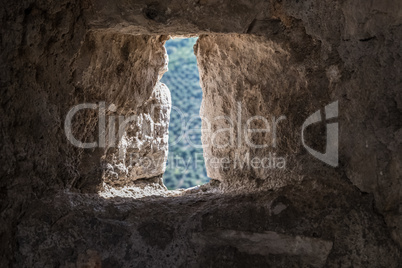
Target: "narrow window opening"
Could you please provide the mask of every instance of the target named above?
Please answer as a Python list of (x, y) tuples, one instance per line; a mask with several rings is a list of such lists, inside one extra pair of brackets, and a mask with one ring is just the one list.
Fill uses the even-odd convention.
[(206, 171), (201, 140), (201, 119), (199, 115), (202, 98), (202, 92), (196, 58), (193, 48), (198, 38), (194, 37), (192, 38), (173, 38), (167, 41), (165, 45), (169, 58), (169, 71), (165, 73), (161, 80), (170, 90), (171, 94), (172, 106), (169, 129), (169, 152), (166, 170), (163, 177), (164, 183), (169, 190), (184, 189), (198, 186), (209, 182)]

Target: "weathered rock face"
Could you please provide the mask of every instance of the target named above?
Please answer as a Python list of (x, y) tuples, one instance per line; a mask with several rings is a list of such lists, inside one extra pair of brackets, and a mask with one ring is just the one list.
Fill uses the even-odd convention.
[(106, 153), (105, 162), (107, 166), (107, 170), (104, 175), (104, 182), (113, 185), (121, 186), (130, 184), (130, 182), (140, 179), (162, 176), (165, 170), (168, 151), (168, 127), (171, 103), (169, 89), (163, 84), (159, 82), (154, 89), (150, 99), (146, 101), (140, 113), (134, 116), (128, 127), (122, 128), (122, 136), (116, 147), (109, 149)]
[[(199, 39), (197, 52), (204, 92), (204, 97), (201, 115), (205, 118), (203, 137), (205, 157), (212, 159), (207, 166), (209, 176), (235, 188), (241, 187), (250, 188), (263, 185), (274, 188), (293, 183), (297, 180), (313, 178), (318, 174), (324, 178), (333, 177), (333, 173), (345, 174), (351, 182), (365, 192), (375, 193), (378, 208), (386, 217), (396, 240), (400, 241), (402, 223), (400, 219), (401, 181), (401, 127), (399, 123), (401, 116), (400, 74), (402, 69), (400, 50), (401, 27), (397, 27), (402, 18), (396, 10), (402, 9), (400, 3), (376, 4), (333, 3), (317, 7), (313, 13), (304, 13), (309, 4), (293, 5), (285, 1), (276, 7), (280, 26), (273, 35), (269, 34), (273, 27), (271, 22), (256, 20), (250, 31), (263, 36), (237, 35), (222, 35), (204, 36)], [(302, 145), (303, 124), (308, 117), (332, 102), (338, 108), (335, 121), (339, 123), (339, 162), (336, 169), (324, 164), (310, 155)], [(325, 120), (321, 120), (323, 128), (308, 128), (304, 130), (308, 146), (325, 153)], [(270, 160), (266, 160), (265, 168), (258, 162), (252, 163), (253, 159), (263, 159), (275, 154), (277, 163), (276, 168), (269, 165)], [(229, 158), (230, 165), (216, 164), (217, 159)], [(279, 157), (286, 157), (286, 169), (278, 165)], [(381, 10), (382, 15), (369, 16)], [(379, 24), (373, 22), (375, 16)]]
[[(317, 109), (315, 103), (329, 102), (329, 94), (321, 87), (326, 87), (326, 77), (317, 76), (318, 71), (309, 74), (307, 70), (311, 68), (302, 61), (297, 60), (293, 50), (289, 49), (286, 40), (278, 43), (267, 38), (247, 35), (221, 35), (217, 36), (204, 36), (199, 39), (197, 53), (199, 61), (204, 97), (200, 115), (204, 117), (203, 136), (204, 154), (207, 159), (207, 169), (209, 177), (219, 180), (231, 187), (261, 188), (265, 183), (268, 188), (276, 188), (299, 180), (300, 173), (307, 175), (309, 167), (297, 162), (296, 156), (300, 157), (301, 149), (300, 128), (309, 113), (313, 112)], [(216, 165), (215, 162), (228, 157), (229, 165)], [(314, 41), (305, 37), (311, 43), (306, 43), (306, 47), (314, 47)], [(259, 159), (264, 159), (263, 163), (256, 163)], [(313, 80), (316, 85), (312, 86), (309, 80)], [(310, 98), (310, 102), (302, 101)], [(315, 58), (319, 58), (315, 55), (310, 55)]]
[(101, 262), (102, 267), (291, 267), (302, 265), (309, 267), (379, 267), (383, 266), (397, 267), (400, 262), (400, 252), (390, 238), (383, 220), (372, 211), (372, 197), (350, 188), (347, 182), (335, 184), (322, 180), (304, 182), (273, 191), (236, 195), (190, 195), (171, 198), (119, 199), (105, 199), (74, 194), (61, 194), (50, 199), (37, 200), (24, 217), (24, 221), (19, 224), (16, 239), (20, 245), (15, 253), (17, 266), (41, 267), (45, 266), (84, 267), (94, 262)]
[[(162, 36), (139, 36), (117, 33), (112, 31), (88, 30), (85, 20), (80, 14), (88, 10), (88, 6), (66, 1), (57, 4), (35, 3), (9, 4), (3, 18), (10, 26), (13, 21), (22, 22), (4, 29), (5, 43), (2, 52), (2, 83), (5, 89), (2, 108), (7, 116), (2, 117), (2, 125), (7, 131), (2, 134), (2, 175), (4, 186), (12, 182), (25, 187), (25, 176), (31, 177), (34, 185), (44, 191), (50, 188), (75, 189), (92, 192), (100, 188), (103, 182), (117, 184), (137, 179), (162, 175), (164, 170), (164, 157), (167, 152), (167, 134), (170, 100), (168, 89), (157, 81), (167, 68), (167, 55), (162, 43), (167, 39)], [(144, 157), (157, 156), (163, 160), (158, 164), (150, 165), (148, 170), (129, 166), (136, 164), (127, 148), (135, 147), (134, 140), (141, 136), (141, 147), (135, 152)], [(65, 119), (71, 109), (81, 104), (94, 104), (90, 107), (76, 112), (71, 119), (71, 134), (78, 142), (97, 144), (86, 150), (75, 146), (69, 141), (65, 127)], [(123, 121), (131, 116), (137, 116), (138, 120), (132, 121), (120, 132), (119, 116), (124, 117)], [(115, 116), (115, 139), (110, 139), (111, 116)], [(130, 133), (129, 129), (137, 129), (140, 124), (148, 127), (146, 135), (136, 131)], [(115, 148), (122, 148), (122, 157), (116, 157)], [(105, 132), (99, 133), (103, 123)], [(104, 123), (99, 120), (104, 112)]]
[[(83, 151), (85, 161), (79, 171), (81, 175), (79, 183), (92, 185), (99, 187), (93, 179), (103, 172), (103, 182), (108, 184), (124, 186), (137, 179), (155, 177), (163, 174), (168, 150), (168, 126), (170, 111), (170, 93), (166, 86), (157, 81), (167, 70), (167, 55), (163, 45), (163, 37), (148, 37), (119, 34), (101, 31), (91, 31), (87, 35), (77, 57), (73, 63), (73, 74), (74, 86), (78, 92), (76, 99), (78, 103), (90, 103), (103, 101), (97, 107), (98, 111), (94, 117), (84, 113), (84, 116), (74, 119), (78, 126), (71, 131), (81, 136), (79, 140), (86, 140), (91, 139), (97, 142), (95, 149)], [(138, 164), (139, 160), (144, 161), (149, 158), (149, 164)], [(89, 137), (94, 133), (96, 137)]]
[[(401, 1), (244, 1), (178, 1), (36, 1), (2, 2), (1, 57), (0, 178), (0, 244), (1, 266), (118, 267), (206, 267), (326, 266), (397, 267), (401, 261), (401, 111), (402, 107), (401, 80)], [(213, 183), (181, 196), (133, 199), (114, 196), (119, 188), (97, 195), (96, 190), (130, 184), (137, 198), (152, 195), (173, 196), (160, 185), (167, 150), (167, 132), (170, 103), (168, 88), (158, 82), (166, 67), (165, 35), (201, 35), (196, 49), (204, 92), (202, 116), (212, 124), (204, 123), (203, 143), (205, 156), (212, 158), (265, 158), (271, 153), (286, 158), (286, 168), (235, 168), (231, 165), (215, 168), (210, 161), (207, 168)], [(337, 100), (339, 117), (329, 108), (320, 118), (333, 114), (328, 123), (339, 122), (339, 164), (334, 168), (314, 158), (303, 148), (301, 131), (306, 118)], [(326, 125), (322, 119), (322, 127), (312, 125), (304, 131), (307, 146), (321, 152), (325, 151)], [(83, 103), (93, 104), (72, 117), (71, 135), (81, 142), (99, 144), (94, 148), (77, 148), (66, 138), (65, 120), (71, 108)], [(260, 116), (258, 120), (248, 122), (253, 129), (261, 129), (268, 119), (270, 132), (245, 132), (241, 130), (251, 116)], [(130, 119), (121, 130), (118, 115)], [(137, 159), (159, 160), (146, 166)], [(265, 148), (255, 147), (262, 144), (270, 145)]]

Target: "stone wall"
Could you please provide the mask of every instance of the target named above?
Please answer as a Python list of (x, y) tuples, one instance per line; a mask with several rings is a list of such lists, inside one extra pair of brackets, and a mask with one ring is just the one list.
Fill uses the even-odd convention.
[[(374, 193), (377, 207), (384, 215), (396, 240), (400, 241), (402, 223), (400, 219), (401, 183), (401, 127), (400, 123), (401, 113), (400, 73), (401, 69), (400, 39), (401, 33), (401, 15), (395, 11), (401, 9), (400, 3), (374, 4), (365, 3), (353, 4), (346, 2), (312, 6), (310, 2), (295, 4), (284, 1), (276, 6), (278, 29), (272, 34), (272, 21), (256, 20), (252, 27), (252, 32), (260, 36), (240, 35), (207, 35), (200, 38), (197, 51), (204, 93), (203, 107), (200, 114), (212, 124), (212, 133), (220, 128), (233, 129), (233, 133), (225, 131), (216, 135), (215, 140), (204, 122), (204, 153), (207, 158), (218, 159), (229, 158), (232, 164), (227, 166), (211, 164), (207, 168), (210, 177), (227, 183), (229, 187), (255, 188), (264, 185), (272, 189), (301, 180), (319, 177), (324, 180), (332, 180), (334, 171), (348, 179), (363, 192)], [(303, 148), (301, 135), (303, 123), (312, 113), (335, 101), (339, 107), (339, 163), (335, 169), (314, 158)], [(287, 169), (239, 168), (235, 161), (243, 160), (245, 155), (249, 155), (248, 159), (262, 159), (270, 153), (287, 158)], [(253, 116), (260, 116), (268, 120), (268, 133), (244, 133), (247, 120)], [(310, 130), (309, 146), (325, 150), (325, 127)], [(267, 129), (262, 120), (257, 120), (248, 128)], [(231, 120), (215, 119), (227, 115)], [(264, 149), (251, 145), (270, 145)], [(239, 113), (238, 102), (241, 108)]]
[[(167, 140), (170, 109), (170, 93), (166, 86), (158, 81), (167, 69), (167, 54), (163, 46), (164, 36), (139, 36), (103, 31), (90, 31), (86, 36), (84, 42), (72, 64), (72, 79), (75, 90), (73, 94), (75, 103), (97, 103), (95, 117), (82, 112), (72, 119), (72, 131), (77, 140), (83, 141), (89, 140), (98, 142), (94, 149), (82, 150), (82, 157), (83, 161), (79, 167), (80, 178), (75, 181), (80, 189), (87, 184), (100, 189), (100, 182), (94, 181), (95, 177), (103, 178), (103, 182), (114, 185), (126, 185), (135, 180), (163, 175), (168, 147)], [(160, 159), (160, 162), (150, 166), (145, 170), (135, 162), (139, 158)], [(104, 119), (100, 119), (100, 114), (104, 114)]]
[[(181, 267), (228, 266), (242, 267), (325, 266), (396, 267), (401, 261), (401, 102), (401, 5), (399, 1), (237, 1), (196, 0), (192, 1), (34, 1), (2, 2), (1, 52), (0, 183), (0, 244), (1, 266), (10, 266), (113, 267), (160, 267), (164, 265)], [(247, 134), (254, 143), (269, 142), (270, 148), (254, 148), (245, 144), (244, 136), (227, 148), (207, 147), (213, 137), (203, 130), (204, 153), (207, 157), (266, 156), (270, 151), (287, 157), (286, 170), (218, 169), (206, 166), (213, 182), (197, 191), (185, 192), (176, 197), (152, 197), (137, 199), (117, 197), (105, 199), (94, 193), (106, 185), (115, 187), (138, 182), (136, 190), (145, 190), (148, 182), (157, 182), (164, 170), (164, 161), (145, 170), (131, 161), (132, 153), (165, 159), (170, 100), (168, 89), (157, 81), (166, 69), (166, 53), (163, 47), (167, 35), (200, 35), (196, 50), (204, 93), (202, 116), (212, 121), (218, 116), (236, 119), (241, 102), (241, 119), (232, 126), (236, 138), (238, 122), (245, 123), (248, 117), (257, 115), (267, 119), (287, 117), (278, 122), (275, 149), (272, 132)], [(304, 122), (311, 114), (337, 100), (339, 107), (339, 163), (335, 169), (314, 158), (302, 147), (300, 131)], [(105, 133), (105, 148), (79, 149), (67, 140), (64, 125), (66, 116), (73, 106), (83, 103), (93, 103), (97, 109), (87, 109), (74, 117), (72, 133), (83, 142), (99, 142), (99, 109), (104, 107), (107, 127), (112, 116), (137, 116), (122, 132), (123, 136), (114, 147), (108, 141), (113, 131)], [(325, 149), (325, 125), (305, 130), (309, 147)], [(221, 145), (231, 140), (228, 132), (220, 132), (216, 139)], [(212, 131), (228, 125), (224, 122), (217, 122)], [(135, 152), (126, 144), (137, 144)]]

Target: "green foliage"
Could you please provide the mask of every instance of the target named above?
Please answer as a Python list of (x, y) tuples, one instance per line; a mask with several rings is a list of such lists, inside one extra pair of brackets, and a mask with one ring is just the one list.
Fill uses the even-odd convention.
[(193, 46), (198, 38), (190, 38), (180, 39), (178, 38), (167, 41), (165, 46), (169, 56), (169, 71), (165, 73), (161, 81), (167, 85), (171, 92), (172, 104), (173, 108), (171, 114), (169, 130), (169, 156), (166, 171), (164, 175), (164, 183), (170, 189), (187, 188), (207, 183), (209, 179), (206, 174), (204, 159), (202, 155), (203, 151), (201, 147), (201, 120), (199, 116), (199, 112), (202, 99), (202, 90), (199, 83), (199, 76), (196, 58), (193, 51)]

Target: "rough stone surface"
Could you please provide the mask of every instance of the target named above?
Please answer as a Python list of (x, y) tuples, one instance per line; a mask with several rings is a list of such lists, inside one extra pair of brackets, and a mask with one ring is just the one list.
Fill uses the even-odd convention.
[[(396, 0), (382, 1), (261, 1), (257, 0), (123, 1), (26, 0), (1, 2), (0, 120), (0, 267), (300, 267), (398, 267), (401, 262), (402, 231), (401, 200), (401, 115), (402, 103), (401, 84), (402, 3)], [(277, 148), (258, 149), (247, 146), (219, 148), (205, 146), (212, 137), (203, 132), (205, 154), (212, 157), (265, 156), (271, 151), (287, 157), (286, 170), (208, 169), (213, 182), (199, 188), (178, 192), (168, 192), (160, 179), (164, 169), (164, 161), (146, 168), (131, 161), (131, 153), (144, 157), (165, 158), (169, 107), (169, 91), (157, 81), (166, 69), (166, 50), (162, 47), (167, 35), (201, 35), (196, 49), (204, 92), (202, 115), (209, 120), (219, 116), (236, 117), (237, 102), (242, 102), (242, 124), (250, 116), (258, 115), (270, 119), (284, 115), (287, 119), (278, 123)], [(105, 102), (105, 116), (137, 116), (139, 121), (128, 124), (114, 149), (109, 142), (105, 148), (79, 149), (70, 144), (66, 137), (64, 121), (71, 107), (86, 102), (100, 106)], [(301, 145), (300, 128), (308, 116), (333, 101), (339, 101), (339, 167), (332, 168), (311, 156)], [(99, 141), (99, 111), (87, 109), (73, 119), (73, 134), (83, 142)], [(309, 147), (325, 150), (325, 127), (313, 127), (306, 132)], [(272, 141), (272, 137), (257, 133), (247, 134), (254, 141)], [(223, 143), (228, 141), (228, 132), (222, 132), (216, 139)], [(109, 141), (112, 132), (106, 131), (104, 140)], [(162, 108), (153, 114), (152, 104)], [(278, 240), (278, 247), (266, 243)], [(154, 127), (151, 135), (145, 126)], [(137, 144), (134, 151), (127, 143)], [(215, 128), (228, 126), (221, 122)]]
[(193, 241), (196, 243), (201, 243), (205, 245), (216, 246), (227, 246), (236, 247), (240, 252), (244, 252), (253, 255), (282, 255), (297, 256), (304, 262), (314, 267), (322, 267), (327, 261), (328, 255), (332, 248), (332, 242), (327, 241), (320, 239), (301, 236), (290, 236), (270, 231), (259, 233), (244, 232), (231, 230), (222, 230), (200, 235), (195, 233)]
[[(159, 82), (154, 89), (150, 99), (146, 101), (139, 115), (135, 118), (135, 123), (130, 125), (123, 135), (116, 148), (113, 158), (114, 166), (119, 170), (110, 170), (111, 181), (118, 180), (120, 185), (127, 185), (133, 180), (146, 178), (150, 178), (163, 175), (166, 167), (166, 163), (168, 152), (168, 130), (171, 102), (169, 89), (163, 84)], [(109, 153), (107, 151), (106, 160)], [(108, 183), (107, 178), (104, 182)], [(119, 157), (121, 154), (124, 158)], [(124, 167), (123, 171), (120, 167)]]
[[(81, 112), (73, 118), (73, 133), (77, 133), (79, 140), (86, 140), (97, 141), (97, 148), (83, 152), (85, 161), (82, 165), (80, 183), (90, 184), (92, 179), (102, 173), (104, 183), (122, 186), (137, 179), (156, 177), (163, 174), (168, 150), (168, 125), (170, 113), (170, 93), (165, 85), (157, 81), (167, 69), (167, 54), (162, 44), (163, 40), (158, 38), (118, 34), (100, 31), (90, 31), (86, 36), (83, 44), (73, 64), (73, 81), (76, 92), (76, 102), (81, 103), (99, 103), (95, 116), (88, 115), (88, 112)], [(147, 159), (154, 160), (147, 164), (138, 164), (141, 159)], [(103, 113), (105, 119), (100, 119)]]
[[(16, 237), (19, 247), (16, 253), (16, 266), (41, 267), (45, 266), (74, 267), (101, 261), (103, 267), (318, 267), (398, 267), (401, 259), (399, 248), (393, 242), (381, 217), (372, 211), (373, 197), (351, 188), (347, 182), (333, 184), (319, 178), (272, 191), (236, 195), (226, 194), (186, 194), (176, 197), (151, 197), (140, 199), (113, 198), (105, 199), (95, 196), (70, 193), (61, 193), (49, 199), (38, 200), (31, 204), (18, 227)], [(286, 207), (278, 213), (277, 206)]]
[[(335, 2), (313, 5), (311, 1), (295, 4), (283, 0), (276, 8), (279, 28), (272, 35), (272, 22), (258, 19), (252, 26), (252, 32), (261, 36), (239, 35), (206, 35), (199, 38), (197, 52), (204, 95), (201, 114), (211, 126), (204, 122), (203, 131), (204, 157), (211, 159), (229, 158), (230, 165), (216, 165), (215, 159), (206, 166), (210, 177), (225, 183), (230, 188), (256, 188), (264, 186), (274, 189), (298, 180), (309, 179), (310, 175), (317, 172), (326, 178), (332, 178), (334, 172), (344, 175), (363, 192), (374, 193), (377, 207), (385, 217), (395, 240), (402, 244), (401, 237), (402, 224), (401, 217), (402, 190), (401, 185), (401, 89), (401, 4), (393, 1), (379, 3), (353, 2)], [(324, 164), (310, 155), (302, 146), (301, 133), (303, 122), (314, 112), (335, 101), (339, 104), (339, 163), (336, 169)], [(286, 157), (286, 169), (239, 168), (239, 163), (247, 156), (250, 161), (256, 157), (260, 159), (268, 156), (270, 152), (278, 157)], [(325, 151), (325, 124), (307, 129), (308, 145), (321, 152)], [(253, 116), (260, 116), (268, 120), (268, 133), (244, 133), (247, 120)], [(252, 122), (249, 128), (266, 129), (261, 119)], [(249, 143), (258, 145), (267, 144), (268, 148), (255, 148)], [(276, 121), (282, 116), (286, 116), (285, 120)]]
[[(279, 44), (265, 37), (245, 35), (219, 35), (217, 36), (203, 36), (199, 39), (197, 51), (204, 94), (201, 110), (201, 116), (206, 119), (203, 122), (203, 140), (204, 156), (207, 160), (207, 170), (209, 177), (220, 181), (232, 188), (244, 187), (248, 189), (264, 187), (264, 183), (270, 188), (277, 188), (300, 179), (299, 169), (303, 168), (303, 174), (308, 174), (307, 168), (296, 161), (296, 155), (300, 154), (300, 133), (299, 129), (309, 112), (315, 109), (314, 102), (321, 103), (323, 99), (330, 99), (320, 85), (325, 84), (317, 78), (310, 77), (319, 85), (314, 88), (309, 89), (306, 75), (306, 65), (293, 59), (292, 51), (287, 50), (285, 44)], [(270, 160), (264, 161), (265, 168), (251, 163), (254, 158), (262, 159), (268, 157), (271, 152), (271, 157), (282, 157), (286, 160), (284, 165), (268, 167)], [(216, 159), (228, 158), (230, 165), (215, 165)], [(259, 132), (251, 133), (252, 129), (266, 129), (266, 133)], [(311, 95), (316, 96), (309, 102), (299, 100), (309, 99)]]

